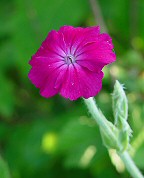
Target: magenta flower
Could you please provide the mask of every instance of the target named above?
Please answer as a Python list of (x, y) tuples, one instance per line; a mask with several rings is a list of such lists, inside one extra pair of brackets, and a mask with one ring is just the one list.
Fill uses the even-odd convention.
[(112, 40), (108, 34), (100, 34), (100, 26), (95, 27), (83, 28), (79, 27), (75, 28), (71, 26), (62, 26), (59, 31), (52, 30), (47, 37), (35, 55), (33, 55), (29, 63), (32, 67), (28, 75), (33, 84), (38, 88), (40, 88), (40, 93), (42, 96), (47, 98), (59, 93), (64, 97), (71, 100), (75, 100), (80, 97), (88, 98), (94, 96), (101, 90), (102, 86), (102, 81), (103, 75), (102, 68), (106, 65), (115, 61), (116, 57), (115, 53), (113, 51), (113, 47)]

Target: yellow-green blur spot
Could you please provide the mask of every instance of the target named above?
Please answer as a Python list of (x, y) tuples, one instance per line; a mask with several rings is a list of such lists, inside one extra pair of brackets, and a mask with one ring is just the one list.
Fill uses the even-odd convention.
[(56, 149), (57, 141), (57, 137), (56, 133), (52, 132), (51, 132), (44, 134), (44, 135), (42, 139), (42, 150), (46, 153), (53, 153)]
[(133, 37), (132, 44), (132, 45), (135, 49), (140, 50), (144, 49), (144, 43), (143, 39), (139, 37), (135, 37), (134, 39)]

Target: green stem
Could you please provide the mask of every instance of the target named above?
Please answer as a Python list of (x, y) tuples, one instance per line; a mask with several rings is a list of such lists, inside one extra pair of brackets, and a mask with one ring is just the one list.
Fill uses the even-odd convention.
[(106, 121), (105, 117), (101, 117), (104, 116), (100, 113), (103, 113), (97, 108), (94, 98), (90, 97), (92, 98), (86, 99), (84, 99), (85, 103), (87, 106), (89, 111), (93, 117), (96, 121), (99, 126), (105, 130), (105, 131), (109, 136), (111, 138), (116, 141), (116, 138), (112, 131), (107, 123), (107, 119)]
[(132, 177), (137, 178), (143, 178), (143, 176), (133, 161), (128, 153), (129, 152), (124, 151), (126, 152), (120, 153), (118, 151), (118, 154), (124, 163), (127, 169), (128, 170)]
[[(84, 99), (84, 101), (87, 106), (89, 111), (93, 117), (96, 121), (100, 128), (101, 128), (106, 131), (107, 136), (110, 136), (108, 137), (112, 139), (117, 143), (117, 147), (118, 145), (120, 149), (121, 147), (121, 146), (113, 132), (108, 124), (107, 120), (106, 119), (98, 108), (97, 108), (94, 98), (90, 97), (92, 98), (86, 99)], [(125, 152), (120, 153), (119, 151), (118, 154), (124, 163), (127, 169), (133, 178), (144, 178), (143, 176), (132, 160), (128, 153), (128, 152), (125, 151)]]

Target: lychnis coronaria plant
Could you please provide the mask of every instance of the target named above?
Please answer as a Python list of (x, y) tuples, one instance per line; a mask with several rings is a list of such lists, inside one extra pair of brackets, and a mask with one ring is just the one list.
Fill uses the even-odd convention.
[(105, 33), (100, 33), (100, 26), (83, 28), (82, 27), (62, 26), (58, 31), (52, 30), (48, 35), (36, 53), (32, 57), (29, 63), (32, 67), (28, 75), (28, 76), (31, 81), (36, 87), (40, 89), (40, 93), (43, 97), (48, 98), (53, 96), (59, 93), (62, 96), (71, 100), (75, 100), (81, 97), (84, 98), (84, 101), (93, 117), (96, 121), (100, 129), (101, 134), (104, 145), (109, 149), (115, 149), (120, 157), (123, 161), (127, 169), (133, 178), (143, 178), (143, 176), (132, 160), (130, 156), (127, 151), (130, 146), (129, 142), (132, 131), (127, 121), (128, 112), (128, 108), (127, 99), (125, 93), (121, 84), (117, 80), (115, 84), (114, 89), (112, 96), (113, 106), (114, 120), (115, 118), (114, 124), (108, 121), (102, 113), (97, 107), (95, 101), (93, 97), (97, 95), (100, 91), (102, 87), (102, 79), (104, 75), (102, 71), (104, 66), (113, 62), (117, 59), (113, 49), (114, 48), (111, 37)]
[(47, 98), (59, 93), (64, 97), (74, 101), (80, 97), (88, 98), (94, 96), (101, 90), (102, 86), (102, 81), (103, 75), (102, 68), (106, 65), (115, 61), (117, 57), (113, 51), (113, 47), (112, 40), (108, 34), (100, 34), (100, 26), (95, 27), (83, 28), (79, 27), (75, 28), (71, 26), (63, 26), (57, 31), (54, 30), (49, 33), (47, 37), (38, 50), (34, 56), (33, 54), (30, 64), (32, 68), (29, 74), (29, 78), (36, 87), (40, 88), (40, 93), (42, 96)]

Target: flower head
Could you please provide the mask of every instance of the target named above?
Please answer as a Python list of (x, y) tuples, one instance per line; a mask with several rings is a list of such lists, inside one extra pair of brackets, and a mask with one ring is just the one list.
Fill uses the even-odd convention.
[(32, 58), (29, 63), (32, 67), (28, 75), (33, 84), (38, 88), (40, 88), (40, 93), (42, 96), (47, 98), (59, 93), (64, 97), (73, 100), (75, 100), (80, 97), (88, 98), (94, 96), (101, 90), (102, 86), (102, 81), (103, 75), (102, 68), (106, 65), (115, 61), (116, 57), (113, 51), (113, 47), (112, 40), (108, 34), (100, 34), (100, 26), (84, 28), (79, 27), (75, 28), (71, 26), (62, 26), (58, 31), (52, 30), (49, 34), (36, 53)]

